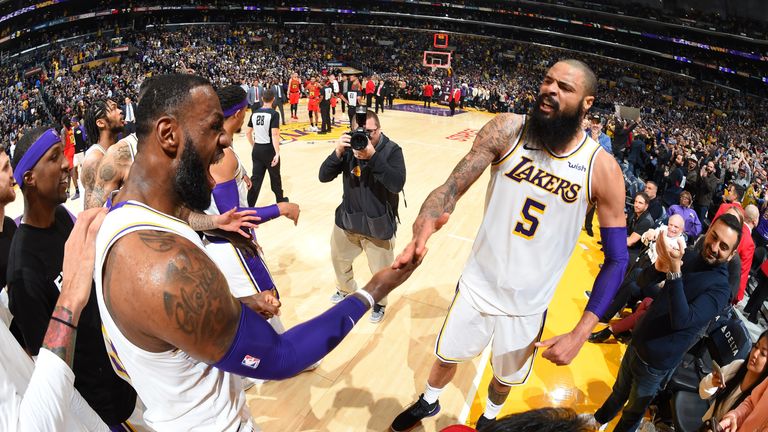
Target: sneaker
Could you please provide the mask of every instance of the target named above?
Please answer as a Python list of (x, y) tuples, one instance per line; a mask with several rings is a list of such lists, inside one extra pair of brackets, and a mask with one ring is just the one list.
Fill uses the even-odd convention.
[(375, 323), (377, 323), (383, 320), (385, 312), (385, 306), (379, 305), (380, 304), (375, 304), (372, 311), (370, 318), (370, 322)]
[(495, 422), (496, 418), (490, 419), (486, 418), (483, 413), (478, 419), (475, 428), (479, 431), (481, 431), (484, 427)]
[(247, 391), (253, 387), (257, 385), (264, 384), (267, 380), (253, 378), (247, 377), (243, 377), (242, 379), (242, 383), (243, 391)]
[(619, 333), (614, 335), (614, 338), (621, 343), (627, 345), (631, 342), (632, 336), (632, 335), (631, 331), (624, 331), (626, 332)]
[(596, 431), (604, 431), (608, 424), (602, 424), (598, 423), (593, 414), (584, 414), (579, 414), (578, 417), (582, 422), (589, 430)]
[(331, 296), (330, 301), (334, 304), (336, 304), (340, 302), (345, 298), (347, 294), (341, 292), (341, 291), (338, 290)]
[(80, 195), (79, 190), (76, 190), (75, 194), (69, 199), (74, 200), (76, 200), (80, 198)]
[(592, 333), (588, 338), (588, 342), (593, 343), (603, 343), (610, 338), (613, 334), (609, 326), (599, 331)]
[(320, 365), (322, 361), (322, 359), (321, 359), (304, 369), (302, 372), (310, 372), (316, 370)]
[(439, 400), (432, 404), (428, 404), (423, 398), (423, 393), (417, 401), (397, 416), (393, 421), (390, 427), (392, 431), (397, 432), (408, 431), (423, 419), (429, 417), (436, 415), (440, 410)]

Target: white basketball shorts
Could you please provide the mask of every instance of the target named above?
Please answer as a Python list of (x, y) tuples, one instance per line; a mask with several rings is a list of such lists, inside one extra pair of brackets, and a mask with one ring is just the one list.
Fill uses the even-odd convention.
[(472, 359), (481, 353), (490, 342), (492, 353), (491, 362), (494, 374), (498, 381), (509, 386), (524, 384), (531, 372), (536, 351), (535, 343), (539, 341), (544, 327), (546, 312), (527, 316), (487, 315), (476, 310), (457, 289), (456, 293), (435, 344), (435, 354), (442, 361), (448, 363), (458, 363)]

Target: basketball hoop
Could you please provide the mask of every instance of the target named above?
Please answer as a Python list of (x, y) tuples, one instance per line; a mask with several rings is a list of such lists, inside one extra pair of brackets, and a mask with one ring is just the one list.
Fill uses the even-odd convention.
[(438, 67), (434, 65), (432, 66), (431, 67), (431, 72), (434, 74), (436, 72), (437, 68)]

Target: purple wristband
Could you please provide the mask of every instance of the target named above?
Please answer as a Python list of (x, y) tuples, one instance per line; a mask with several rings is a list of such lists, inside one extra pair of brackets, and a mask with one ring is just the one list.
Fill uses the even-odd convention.
[(280, 217), (280, 210), (276, 203), (270, 206), (255, 208), (256, 212), (256, 215), (262, 219), (258, 223), (263, 223), (270, 220)]

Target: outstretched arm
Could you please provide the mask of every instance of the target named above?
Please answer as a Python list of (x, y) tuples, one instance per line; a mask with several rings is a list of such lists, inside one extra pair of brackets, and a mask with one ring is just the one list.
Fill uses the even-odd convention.
[[(260, 316), (235, 300), (230, 293), (225, 279), (217, 267), (200, 248), (176, 234), (154, 231), (140, 231), (129, 234), (117, 241), (111, 250), (104, 269), (104, 295), (108, 309), (123, 333), (137, 346), (153, 353), (178, 348), (195, 358), (226, 371), (258, 378), (279, 379), (293, 375), (327, 354), (342, 340), (368, 308), (406, 280), (416, 266), (412, 263), (399, 270), (387, 268), (379, 272), (364, 289), (368, 294), (353, 294), (321, 315), (280, 335)], [(264, 306), (274, 315), (278, 311), (277, 306), (268, 304)], [(127, 290), (126, 286), (143, 288)], [(145, 311), (139, 317), (135, 310)]]
[(480, 176), (491, 163), (501, 157), (519, 133), (522, 122), (522, 117), (514, 114), (500, 114), (495, 117), (482, 128), (476, 137), (471, 150), (456, 166), (444, 184), (431, 192), (423, 204), (413, 226), (413, 237), (411, 241), (393, 263), (393, 268), (399, 268), (413, 260), (421, 261), (426, 253), (426, 243), (430, 236), (444, 225), (455, 208), (458, 200)]
[(606, 152), (600, 150), (595, 161), (594, 173), (591, 181), (592, 189), (592, 198), (596, 202), (602, 240), (605, 252), (605, 261), (594, 283), (591, 297), (580, 320), (571, 332), (537, 343), (537, 347), (546, 347), (543, 357), (558, 365), (567, 365), (576, 356), (600, 317), (610, 304), (623, 278), (628, 259), (626, 244), (624, 211), (625, 193), (622, 173), (614, 158)]

